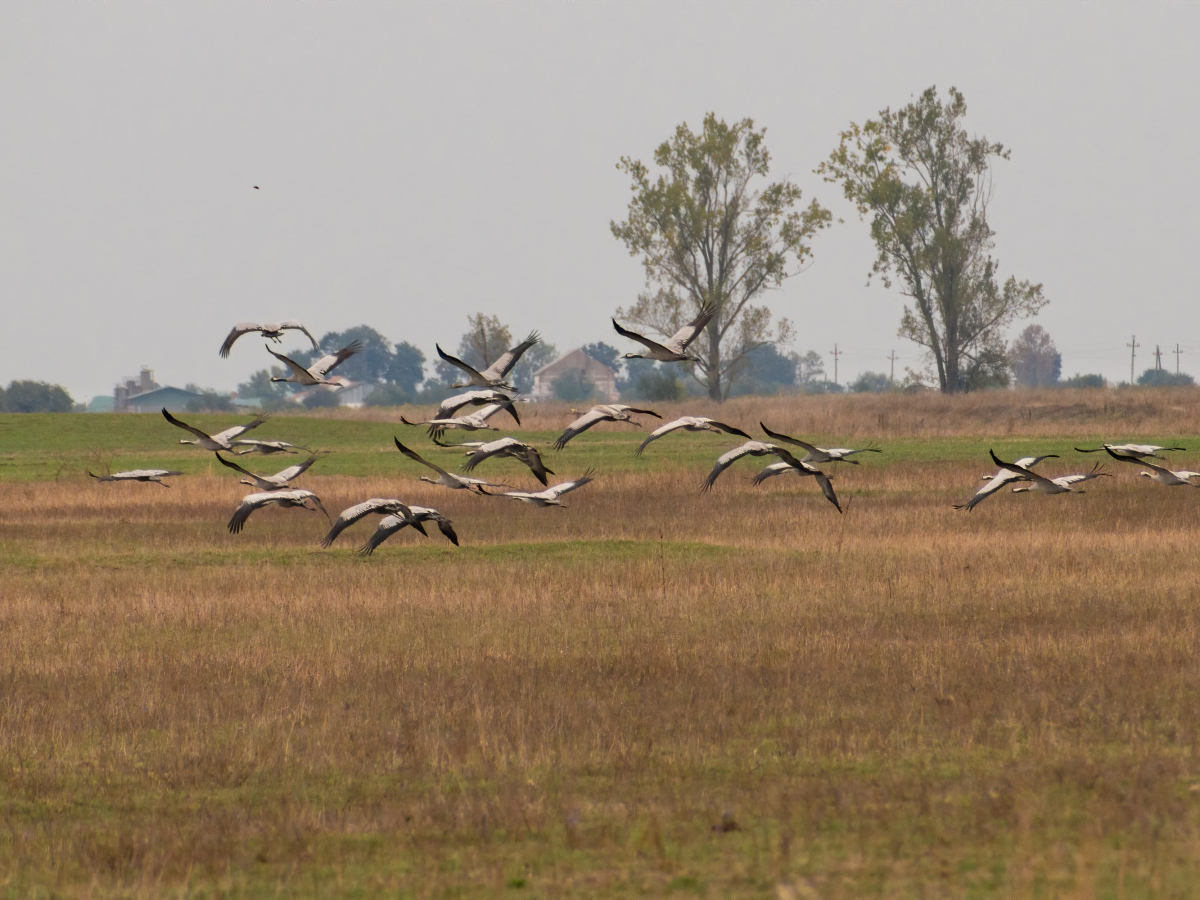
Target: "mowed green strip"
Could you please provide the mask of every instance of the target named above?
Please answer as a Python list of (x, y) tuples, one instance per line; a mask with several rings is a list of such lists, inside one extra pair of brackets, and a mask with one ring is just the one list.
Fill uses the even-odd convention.
[[(50, 571), (89, 570), (101, 565), (108, 570), (150, 568), (171, 568), (184, 569), (225, 566), (338, 568), (355, 559), (364, 567), (426, 565), (449, 562), (459, 565), (496, 563), (539, 565), (552, 564), (624, 563), (658, 559), (677, 564), (688, 564), (734, 556), (745, 558), (747, 549), (701, 542), (610, 540), (569, 540), (451, 546), (431, 527), (429, 543), (386, 543), (365, 559), (356, 552), (366, 532), (346, 534), (329, 550), (312, 547), (231, 548), (224, 549), (160, 550), (148, 545), (126, 550), (109, 545), (92, 553), (65, 547), (62, 555), (29, 552), (27, 544), (13, 540), (0, 542), (0, 570)], [(788, 550), (752, 551), (751, 556), (800, 556), (800, 552)]]
[[(0, 414), (0, 482), (85, 479), (87, 469), (171, 468), (190, 474), (221, 472), (212, 454), (177, 442), (187, 434), (169, 424), (158, 414)], [(246, 436), (264, 440), (282, 440), (329, 454), (314, 469), (322, 474), (364, 477), (429, 474), (418, 465), (399, 456), (392, 441), (394, 436), (443, 468), (460, 469), (464, 451), (434, 446), (422, 429), (391, 422), (277, 415)], [(711, 466), (718, 456), (742, 442), (737, 436), (681, 432), (669, 435), (652, 444), (641, 458), (634, 454), (641, 441), (660, 421), (645, 417), (644, 428), (620, 426), (622, 430), (591, 431), (578, 436), (561, 452), (551, 448), (559, 430), (511, 430), (447, 434), (447, 441), (490, 440), (509, 434), (545, 449), (546, 463), (565, 478), (591, 466), (608, 473), (651, 472), (668, 468), (703, 469)], [(1105, 460), (1100, 456), (1080, 457), (1073, 449), (1081, 440), (1065, 435), (1051, 438), (908, 437), (875, 441), (885, 452), (858, 457), (864, 466), (885, 466), (898, 462), (952, 462), (976, 459), (986, 469), (989, 447), (1005, 458), (1052, 453), (1087, 460)], [(185, 422), (212, 433), (250, 420), (247, 414), (212, 415), (184, 415)], [(239, 458), (246, 468), (269, 475), (304, 457), (278, 454), (267, 457), (255, 454)], [(1136, 435), (1139, 442), (1200, 447), (1200, 438), (1194, 435)], [(863, 446), (872, 440), (825, 434), (796, 435), (824, 446)]]

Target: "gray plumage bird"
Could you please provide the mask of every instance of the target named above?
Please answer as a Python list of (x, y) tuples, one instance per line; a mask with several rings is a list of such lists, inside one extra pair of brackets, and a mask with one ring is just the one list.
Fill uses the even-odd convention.
[[(1102, 465), (1097, 462), (1089, 472), (1080, 474), (1071, 474), (1054, 478), (1048, 480), (1053, 484), (1064, 487), (1070, 487), (1101, 477), (1112, 477), (1109, 473), (1102, 471)], [(1018, 484), (1012, 488), (1012, 493), (1033, 492), (1044, 492), (1039, 482), (1027, 482)]]
[[(328, 548), (337, 538), (341, 532), (368, 515), (374, 514), (398, 517), (415, 523), (411, 508), (398, 499), (373, 498), (343, 510), (332, 524), (331, 529), (321, 541), (321, 547)], [(414, 525), (424, 534), (424, 528), (418, 524)]]
[(329, 519), (328, 514), (318, 497), (309, 490), (292, 490), (256, 493), (245, 496), (228, 523), (228, 530), (234, 534), (241, 533), (251, 513), (270, 505), (276, 505), (283, 508), (303, 508), (312, 511), (320, 511)]
[(706, 479), (701, 489), (702, 493), (710, 490), (717, 479), (728, 467), (741, 458), (748, 456), (758, 457), (772, 455), (778, 456), (782, 460), (798, 468), (802, 468), (802, 462), (793, 456), (789, 451), (774, 444), (751, 440), (719, 457), (714, 467)]
[(87, 474), (98, 481), (103, 482), (135, 481), (146, 483), (156, 483), (168, 488), (171, 486), (160, 479), (164, 477), (184, 475), (182, 471), (177, 471), (157, 469), (150, 470), (134, 470), (108, 474), (103, 476), (99, 476), (87, 470)]
[(247, 476), (247, 478), (239, 479), (239, 483), (246, 484), (256, 487), (261, 491), (276, 491), (288, 489), (289, 483), (298, 477), (314, 464), (317, 458), (315, 455), (297, 464), (286, 468), (270, 476), (261, 476), (247, 470), (238, 464), (224, 458), (218, 451), (215, 455), (221, 464), (235, 471)]
[(435, 344), (436, 351), (442, 360), (462, 370), (468, 377), (468, 382), (450, 385), (454, 388), (464, 388), (473, 386), (485, 389), (502, 389), (508, 391), (515, 391), (515, 387), (506, 381), (506, 378), (526, 351), (541, 341), (539, 334), (535, 330), (523, 341), (503, 354), (484, 369), (480, 371), (458, 358), (448, 354)]
[(232, 447), (245, 447), (246, 449), (233, 451), (235, 455), (239, 456), (257, 453), (264, 455), (272, 455), (277, 453), (290, 454), (297, 454), (300, 449), (310, 454), (314, 452), (308, 448), (282, 441), (264, 441), (248, 439), (230, 441)]
[(839, 513), (844, 512), (832, 484), (832, 477), (818, 469), (810, 463), (799, 459), (798, 464), (787, 461), (780, 461), (769, 465), (756, 475), (752, 480), (752, 484), (756, 486), (769, 478), (789, 472), (801, 476), (812, 476), (818, 484), (827, 500), (835, 506)]
[(482, 462), (493, 457), (510, 457), (518, 460), (528, 467), (541, 484), (547, 485), (547, 474), (554, 474), (553, 470), (547, 469), (538, 450), (531, 445), (511, 437), (506, 437), (498, 440), (483, 444), (474, 450), (463, 466), (463, 471), (467, 472), (471, 471)]
[(362, 345), (360, 341), (356, 340), (334, 353), (323, 356), (307, 368), (295, 360), (266, 348), (271, 355), (285, 364), (292, 374), (287, 377), (271, 376), (270, 381), (293, 383), (303, 386), (313, 386), (322, 385), (339, 388), (343, 385), (329, 380), (328, 375), (341, 364), (361, 351)]
[[(953, 509), (971, 511), (980, 503), (1000, 490), (1004, 485), (1031, 480), (1027, 474), (1002, 467), (995, 475), (983, 476), (988, 483), (977, 491), (966, 503), (954, 505)], [(1021, 458), (1016, 461), (1015, 466), (1027, 470), (1038, 464), (1046, 458), (1059, 458), (1055, 453), (1038, 456)]]
[(635, 408), (620, 404), (608, 404), (595, 406), (568, 425), (566, 429), (554, 443), (554, 449), (561, 450), (574, 437), (602, 421), (627, 422), (641, 428), (639, 423), (631, 421), (631, 414), (641, 414), (648, 415), (661, 419), (661, 415), (653, 411)]
[(399, 516), (387, 516), (379, 524), (376, 529), (359, 551), (361, 556), (370, 556), (378, 546), (404, 527), (412, 526), (427, 535), (421, 524), (427, 521), (434, 521), (443, 535), (455, 546), (459, 546), (459, 540), (451, 521), (435, 509), (418, 506), (411, 506), (412, 520), (407, 520)]
[(485, 487), (498, 488), (509, 487), (502, 483), (491, 483), (475, 478), (459, 475), (448, 471), (425, 459), (394, 437), (397, 449), (408, 458), (425, 466), (438, 473), (438, 479), (432, 479), (425, 476), (420, 477), (421, 481), (444, 486), (453, 489), (465, 489), (482, 494)]
[(1200, 485), (1193, 483), (1190, 479), (1200, 477), (1200, 472), (1187, 470), (1173, 471), (1149, 462), (1145, 459), (1136, 459), (1122, 456), (1110, 449), (1108, 454), (1119, 461), (1143, 466), (1150, 470), (1138, 473), (1142, 477), (1148, 477), (1157, 482), (1169, 486), (1177, 486), (1186, 485), (1200, 488)]
[(567, 493), (582, 487), (595, 479), (595, 469), (589, 469), (580, 477), (567, 482), (563, 482), (540, 492), (509, 491), (494, 496), (505, 496), (541, 508), (552, 506), (563, 507), (560, 498)]
[(812, 444), (790, 436), (772, 431), (760, 421), (760, 426), (765, 433), (774, 440), (792, 444), (800, 447), (806, 451), (806, 455), (802, 458), (802, 462), (818, 464), (824, 463), (843, 462), (858, 465), (860, 461), (848, 457), (865, 452), (883, 452), (878, 447), (868, 446), (859, 449), (841, 448), (820, 448)]
[(625, 353), (622, 358), (627, 359), (649, 359), (661, 362), (676, 362), (683, 361), (700, 362), (699, 357), (688, 353), (688, 349), (715, 314), (715, 308), (707, 305), (695, 319), (675, 332), (672, 336), (659, 342), (622, 327), (614, 318), (612, 321), (615, 331), (622, 336), (642, 344), (648, 349), (643, 353)]
[(750, 435), (737, 428), (717, 421), (707, 417), (693, 416), (685, 416), (660, 426), (649, 435), (635, 451), (635, 456), (640, 456), (649, 444), (666, 435), (678, 430), (684, 430), (694, 432), (706, 431), (716, 433), (725, 433), (741, 436), (749, 440)]
[[(481, 409), (471, 414), (444, 419), (440, 418), (418, 422), (409, 421), (401, 414), (401, 423), (410, 426), (417, 426), (428, 425), (430, 437), (439, 437), (448, 429), (458, 429), (467, 431), (486, 430), (499, 430), (499, 428), (487, 424), (488, 420), (506, 406), (502, 404), (494, 403), (485, 406)], [(507, 404), (511, 411), (511, 403)]]
[(231, 450), (233, 440), (246, 432), (263, 424), (270, 416), (266, 413), (260, 413), (250, 422), (244, 425), (235, 426), (213, 435), (208, 434), (173, 417), (164, 406), (161, 411), (165, 419), (171, 424), (195, 435), (195, 440), (180, 439), (179, 444), (192, 444), (209, 451), (226, 450)]
[(320, 349), (316, 340), (303, 324), (295, 320), (286, 320), (279, 323), (258, 324), (246, 322), (235, 325), (223, 343), (218, 354), (223, 358), (227, 358), (234, 343), (241, 335), (259, 331), (263, 337), (278, 343), (282, 342), (282, 333), (286, 330), (298, 330), (308, 337), (314, 350)]
[(1167, 447), (1155, 445), (1123, 444), (1119, 445), (1104, 443), (1101, 447), (1087, 449), (1075, 447), (1076, 452), (1087, 453), (1093, 453), (1106, 451), (1112, 456), (1120, 461), (1134, 461), (1149, 457), (1165, 461), (1165, 458), (1156, 455), (1160, 452), (1171, 452), (1182, 451), (1187, 449), (1177, 445)]

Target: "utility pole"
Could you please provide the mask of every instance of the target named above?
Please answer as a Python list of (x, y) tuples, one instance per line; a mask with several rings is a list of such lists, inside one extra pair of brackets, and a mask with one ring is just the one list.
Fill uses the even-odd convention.
[(834, 381), (835, 385), (838, 384), (838, 357), (843, 354), (838, 350), (838, 346), (835, 342), (835, 346), (831, 354), (834, 364)]
[(1134, 373), (1136, 350), (1140, 345), (1136, 340), (1136, 335), (1131, 336), (1131, 342), (1127, 345), (1131, 350), (1131, 372), (1129, 384), (1132, 386), (1134, 383)]
[(894, 387), (894, 364), (897, 358), (894, 349), (890, 353), (889, 359), (891, 365), (889, 379), (889, 385)]
[(1156, 344), (1155, 353), (1155, 357), (1156, 361), (1155, 366), (1156, 371), (1161, 371), (1162, 368), (1161, 363), (1161, 353), (1160, 346)]
[(1178, 342), (1174, 351), (1173, 351), (1176, 356), (1176, 375), (1180, 374), (1180, 362), (1179, 358), (1182, 352), (1179, 347)]

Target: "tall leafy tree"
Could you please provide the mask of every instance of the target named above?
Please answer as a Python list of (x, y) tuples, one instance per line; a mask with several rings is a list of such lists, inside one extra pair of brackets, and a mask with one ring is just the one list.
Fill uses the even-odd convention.
[(321, 351), (308, 351), (306, 366), (324, 354), (335, 352), (357, 340), (362, 343), (362, 350), (342, 363), (334, 374), (356, 382), (383, 382), (392, 364), (392, 346), (390, 341), (376, 330), (366, 325), (359, 325), (340, 332), (328, 332), (320, 340)]
[(864, 219), (868, 219), (878, 254), (872, 270), (888, 288), (897, 277), (912, 305), (905, 304), (899, 334), (924, 347), (932, 358), (942, 392), (953, 393), (1007, 381), (1004, 329), (1015, 319), (1033, 315), (1046, 304), (1041, 285), (1010, 277), (1001, 284), (996, 260), (991, 256), (994, 235), (986, 216), (992, 193), (992, 161), (1010, 157), (1003, 145), (969, 135), (961, 123), (968, 111), (963, 95), (953, 86), (945, 103), (932, 86), (900, 110), (883, 109), (877, 118), (843, 131), (839, 145), (817, 171), (839, 185)]
[(825, 379), (824, 361), (820, 353), (814, 350), (810, 350), (802, 356), (793, 352), (790, 357), (794, 363), (797, 383), (803, 386)]
[(413, 393), (424, 378), (424, 370), (425, 354), (419, 349), (407, 341), (394, 345), (391, 359), (384, 375), (384, 379), (387, 383), (395, 385), (409, 393)]
[(747, 354), (766, 344), (787, 344), (793, 329), (787, 318), (774, 321), (770, 309), (758, 302), (763, 294), (799, 272), (811, 255), (810, 242), (816, 233), (831, 224), (831, 214), (815, 201), (800, 209), (802, 190), (789, 180), (764, 183), (770, 171), (770, 156), (764, 143), (765, 129), (756, 129), (750, 118), (731, 125), (709, 113), (698, 134), (683, 123), (654, 151), (654, 162), (662, 171), (653, 179), (649, 167), (637, 160), (623, 156), (617, 167), (631, 178), (632, 196), (625, 221), (609, 223), (614, 236), (624, 243), (632, 256), (642, 257), (647, 289), (632, 307), (616, 310), (624, 321), (669, 335), (710, 304), (717, 313), (693, 346), (701, 360), (692, 372), (706, 385), (711, 398), (721, 402), (728, 394), (730, 383), (745, 371)]
[[(407, 342), (393, 345), (387, 338), (370, 326), (360, 325), (338, 332), (328, 332), (320, 340), (321, 350), (294, 354), (293, 358), (307, 366), (324, 354), (334, 352), (358, 339), (364, 348), (337, 368), (335, 374), (353, 381), (396, 384), (408, 391), (414, 390), (424, 377), (425, 353)], [(247, 396), (266, 396), (259, 393)]]
[(289, 398), (293, 392), (292, 385), (270, 381), (271, 377), (286, 377), (288, 373), (283, 367), (275, 366), (254, 372), (246, 382), (237, 384), (237, 393), (239, 397), (260, 399), (263, 410), (274, 410), (287, 407), (291, 402)]
[(1061, 374), (1062, 358), (1049, 334), (1040, 325), (1030, 324), (1013, 342), (1009, 349), (1009, 358), (1017, 384), (1026, 387), (1043, 387), (1057, 384)]
[(44, 412), (71, 412), (74, 408), (74, 403), (68, 392), (61, 386), (48, 383), (28, 380), (11, 381), (6, 391), (0, 389), (0, 410), (19, 413)]

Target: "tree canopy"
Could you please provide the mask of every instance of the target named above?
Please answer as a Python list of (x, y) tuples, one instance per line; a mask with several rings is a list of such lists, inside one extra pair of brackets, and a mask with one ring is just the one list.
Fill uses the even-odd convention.
[(0, 388), (0, 411), (22, 413), (45, 412), (72, 412), (75, 404), (68, 392), (59, 385), (29, 380), (13, 380), (6, 389)]
[(1003, 331), (1015, 319), (1035, 314), (1046, 302), (1040, 285), (1010, 277), (1000, 284), (997, 261), (991, 256), (994, 235), (986, 216), (992, 192), (992, 161), (1010, 157), (1003, 145), (969, 135), (961, 124), (968, 110), (963, 95), (952, 86), (945, 104), (931, 86), (917, 99), (898, 110), (884, 109), (876, 118), (842, 132), (839, 146), (817, 170), (830, 182), (838, 183), (864, 219), (868, 219), (878, 254), (872, 269), (888, 287), (897, 276), (913, 306), (905, 305), (898, 334), (923, 346), (931, 357), (942, 392), (953, 393), (1008, 381)]
[(1030, 324), (1012, 343), (1009, 350), (1010, 361), (1017, 384), (1026, 387), (1045, 387), (1057, 384), (1061, 374), (1062, 358), (1049, 334), (1040, 325)]
[(1137, 384), (1141, 386), (1164, 387), (1187, 387), (1195, 384), (1195, 380), (1189, 373), (1176, 373), (1163, 369), (1148, 368), (1137, 379)]
[(801, 209), (802, 190), (788, 179), (763, 184), (770, 171), (770, 156), (765, 145), (765, 129), (756, 129), (751, 118), (730, 125), (709, 112), (697, 134), (684, 123), (654, 151), (654, 163), (662, 170), (654, 179), (645, 163), (623, 156), (617, 168), (630, 177), (632, 194), (625, 221), (609, 223), (612, 233), (634, 256), (641, 257), (647, 288), (632, 307), (617, 309), (617, 316), (629, 323), (670, 335), (711, 304), (717, 312), (693, 346), (702, 361), (694, 365), (711, 398), (721, 402), (728, 394), (730, 384), (744, 374), (747, 354), (766, 344), (787, 344), (793, 329), (788, 319), (774, 320), (769, 308), (757, 302), (763, 294), (799, 272), (810, 258), (812, 237), (831, 223), (831, 214), (815, 201)]
[(395, 384), (410, 392), (414, 391), (424, 377), (424, 352), (406, 342), (395, 345), (374, 328), (366, 325), (359, 325), (340, 332), (327, 332), (320, 340), (321, 351), (311, 350), (296, 354), (292, 357), (306, 367), (323, 355), (334, 352), (357, 340), (363, 344), (362, 350), (345, 361), (334, 373), (352, 381)]

